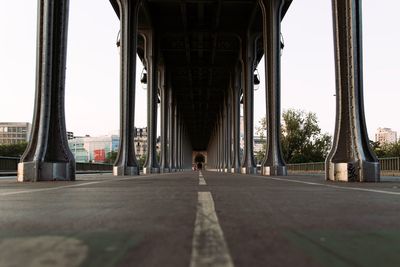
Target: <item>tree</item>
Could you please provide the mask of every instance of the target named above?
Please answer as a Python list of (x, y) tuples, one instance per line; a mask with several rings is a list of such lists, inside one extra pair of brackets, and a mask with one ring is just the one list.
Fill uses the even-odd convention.
[(259, 121), (260, 125), (260, 126), (256, 128), (256, 133), (259, 137), (261, 142), (262, 142), (262, 149), (256, 152), (255, 153), (255, 158), (257, 163), (260, 162), (262, 162), (265, 156), (266, 146), (265, 138), (266, 132), (265, 134), (266, 126), (266, 118), (264, 117)]
[(371, 146), (378, 158), (391, 157), (400, 157), (400, 140), (398, 141), (393, 143), (389, 143), (381, 144), (378, 142), (376, 142), (370, 141)]
[(146, 160), (147, 155), (145, 154), (143, 155), (138, 158), (137, 159), (139, 168), (142, 169), (143, 169), (144, 164)]
[(108, 152), (106, 158), (106, 163), (111, 164), (115, 164), (113, 163), (117, 160), (116, 159), (118, 152), (116, 151), (110, 151), (112, 152)]
[[(331, 146), (331, 136), (326, 133), (322, 134), (319, 126), (317, 117), (315, 113), (292, 109), (288, 109), (282, 113), (283, 123), (281, 129), (281, 140), (283, 157), (287, 163), (296, 163), (317, 162), (324, 161), (328, 153)], [(257, 128), (258, 135), (265, 134), (266, 124), (266, 120), (264, 117), (260, 122), (261, 126)], [(263, 152), (265, 154), (266, 147), (264, 145)]]
[(26, 142), (20, 142), (22, 143), (14, 144), (8, 144), (0, 145), (0, 156), (9, 157), (21, 157), (25, 150), (26, 150), (27, 144)]

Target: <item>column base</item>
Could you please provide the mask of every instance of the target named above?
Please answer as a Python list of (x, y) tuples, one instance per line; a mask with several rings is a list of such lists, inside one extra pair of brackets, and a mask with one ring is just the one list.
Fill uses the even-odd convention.
[(241, 173), (244, 174), (257, 174), (257, 168), (255, 167), (242, 167), (241, 169)]
[(144, 167), (143, 170), (143, 174), (159, 173), (160, 173), (160, 168), (150, 167)]
[(380, 166), (379, 162), (367, 162), (365, 161), (360, 164), (360, 162), (336, 163), (330, 162), (326, 164), (326, 180), (348, 182), (380, 182)]
[(231, 168), (231, 173), (241, 173), (241, 169), (239, 168)]
[(261, 169), (261, 174), (264, 176), (287, 176), (287, 167), (285, 166), (262, 166)]
[(161, 168), (161, 173), (168, 173), (173, 172), (168, 168)]
[(18, 164), (17, 182), (25, 182), (48, 181), (75, 181), (75, 162), (23, 162)]
[(224, 171), (226, 173), (231, 173), (231, 168), (225, 168)]
[(139, 168), (135, 166), (136, 167), (130, 166), (114, 166), (113, 169), (113, 175), (116, 176), (136, 176), (140, 174), (139, 169)]

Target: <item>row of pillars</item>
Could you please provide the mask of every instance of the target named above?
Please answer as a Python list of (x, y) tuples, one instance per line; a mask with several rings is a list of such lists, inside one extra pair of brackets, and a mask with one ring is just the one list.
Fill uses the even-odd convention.
[[(35, 106), (31, 139), (18, 167), (18, 181), (59, 180), (75, 180), (75, 161), (69, 148), (66, 135), (64, 102), (69, 0), (39, 0), (38, 5), (38, 29)], [(334, 27), (336, 78), (336, 125), (332, 149), (326, 161), (326, 179), (348, 181), (379, 181), (379, 164), (369, 145), (363, 103), (361, 12), (361, 0), (332, 0)], [(247, 34), (243, 39), (240, 63), (242, 69), (241, 76), (244, 100), (245, 142), (244, 154), (240, 164), (237, 156), (239, 152), (238, 115), (238, 100), (237, 71), (233, 75), (230, 92), (226, 94), (208, 150), (212, 166), (228, 171), (255, 172), (253, 153), (253, 94), (254, 42), (256, 37)], [(152, 32), (145, 34), (146, 41), (146, 56), (148, 72), (152, 77), (148, 89), (148, 138), (149, 146), (145, 169), (145, 173), (180, 169), (191, 157), (190, 145), (175, 98), (165, 107), (166, 99), (170, 100), (166, 87), (162, 85), (162, 159), (160, 164), (156, 161), (157, 67), (157, 57), (154, 50), (154, 37)], [(266, 175), (286, 175), (287, 171), (282, 156), (280, 145), (280, 29), (283, 7), (289, 4), (292, 0), (258, 0), (262, 11), (263, 34), (266, 68), (267, 150), (266, 157), (262, 164), (262, 173)], [(121, 93), (120, 144), (118, 156), (114, 168), (114, 175), (137, 175), (139, 171), (134, 150), (134, 131), (135, 85), (137, 41), (139, 35), (138, 22), (139, 6), (142, 0), (118, 0), (121, 24), (121, 76), (120, 83)]]
[[(336, 123), (333, 141), (333, 146), (326, 160), (326, 179), (336, 181), (376, 182), (380, 180), (380, 170), (379, 163), (370, 146), (366, 127), (363, 100), (363, 82), (362, 69), (361, 0), (332, 0), (334, 31), (336, 78)], [(255, 49), (258, 36), (253, 36), (248, 32), (242, 39), (242, 49), (238, 65), (232, 76), (231, 81), (219, 113), (208, 149), (209, 160), (208, 167), (219, 171), (251, 174), (257, 172), (253, 151), (253, 75), (256, 65)], [(281, 75), (280, 70), (280, 31), (283, 6), (291, 1), (279, 0), (258, 0), (262, 11), (263, 27), (263, 48), (265, 52), (266, 102), (266, 128), (267, 134), (266, 155), (261, 165), (261, 174), (278, 176), (287, 175), (287, 170), (282, 154), (280, 138), (281, 131), (280, 106)], [(243, 88), (244, 150), (241, 159), (239, 146), (240, 138), (240, 93)]]
[[(136, 159), (134, 138), (135, 132), (135, 89), (137, 42), (139, 35), (145, 39), (145, 54), (144, 59), (148, 76), (148, 108), (147, 112), (148, 120), (148, 151), (143, 173), (152, 173), (178, 171), (191, 167), (191, 145), (179, 109), (179, 105), (168, 82), (167, 71), (165, 67), (161, 62), (155, 49), (155, 34), (150, 30), (138, 30), (138, 20), (140, 0), (118, 0), (121, 27), (120, 78), (120, 143), (117, 158), (113, 168), (114, 176), (139, 175), (139, 167)], [(18, 181), (75, 180), (75, 160), (68, 146), (65, 123), (65, 79), (67, 43), (69, 0), (39, 0), (38, 5), (38, 29), (36, 83), (35, 103), (31, 137), (27, 149), (23, 155), (18, 166)], [(157, 161), (156, 151), (157, 127), (157, 100), (158, 89), (161, 94), (161, 161)]]

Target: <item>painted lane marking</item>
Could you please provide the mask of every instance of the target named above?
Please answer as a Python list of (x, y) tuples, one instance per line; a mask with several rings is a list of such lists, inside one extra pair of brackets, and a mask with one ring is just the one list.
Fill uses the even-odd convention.
[(16, 191), (10, 192), (6, 192), (0, 193), (0, 197), (5, 196), (33, 193), (40, 192), (51, 191), (65, 189), (79, 187), (96, 184), (109, 183), (107, 182), (120, 181), (131, 180), (135, 179), (142, 178), (152, 177), (160, 175), (167, 175), (165, 174), (153, 174), (155, 175), (138, 176), (123, 178), (111, 179), (113, 178), (106, 180), (89, 182), (77, 184), (61, 186), (54, 187), (48, 188), (35, 189), (27, 190)]
[(206, 180), (205, 182), (204, 176), (203, 176), (201, 171), (199, 171), (199, 185), (207, 185)]
[[(353, 187), (345, 187), (341, 186), (324, 184), (312, 182), (307, 182), (298, 180), (281, 178), (271, 177), (266, 177), (264, 176), (263, 178), (271, 180), (288, 182), (304, 184), (316, 186), (320, 186), (338, 189), (367, 192), (376, 193), (386, 194), (391, 195), (400, 195), (400, 192), (393, 192), (382, 190)], [(260, 176), (251, 176), (254, 177), (260, 178)]]
[(192, 251), (190, 267), (216, 266), (223, 267), (233, 267), (234, 265), (224, 238), (224, 235), (219, 223), (215, 208), (214, 202), (210, 192), (198, 192), (198, 196), (197, 211), (192, 246)]

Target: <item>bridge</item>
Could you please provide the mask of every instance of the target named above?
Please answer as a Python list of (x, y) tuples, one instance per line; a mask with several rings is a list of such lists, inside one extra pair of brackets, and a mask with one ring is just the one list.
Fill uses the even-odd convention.
[[(18, 165), (17, 179), (3, 178), (0, 182), (1, 215), (0, 266), (55, 266), (331, 266), (398, 266), (400, 179), (380, 177), (380, 164), (370, 147), (366, 128), (363, 100), (361, 0), (332, 0), (335, 50), (336, 82), (336, 124), (332, 148), (325, 162), (325, 175), (290, 175), (281, 153), (280, 62), (281, 50), (280, 25), (293, 0), (109, 0), (120, 20), (120, 144), (112, 173), (92, 174), (77, 174), (76, 164), (67, 142), (64, 105), (69, 0), (40, 0), (38, 4), (38, 31), (35, 108), (30, 142)], [(253, 154), (253, 101), (255, 68), (264, 55), (265, 61), (267, 155), (258, 171)], [(146, 74), (142, 77), (147, 86), (148, 154), (142, 173), (137, 162), (134, 148), (136, 55), (145, 66)], [(156, 158), (157, 108), (159, 100), (161, 116), (161, 159)], [(240, 104), (244, 110), (244, 152), (240, 154)], [(191, 171), (195, 157), (204, 158), (199, 171)], [(377, 182), (383, 183), (342, 183), (347, 182)]]
[[(114, 169), (115, 176), (138, 175), (139, 171), (134, 149), (134, 129), (136, 58), (138, 54), (146, 69), (147, 94), (148, 154), (143, 173), (162, 173), (191, 168), (193, 153), (205, 151), (207, 155), (207, 167), (232, 173), (255, 174), (256, 170), (253, 153), (253, 102), (254, 72), (261, 57), (265, 55), (266, 85), (267, 151), (260, 170), (263, 175), (286, 176), (287, 170), (282, 155), (280, 141), (281, 125), (280, 120), (280, 56), (282, 45), (280, 39), (280, 25), (292, 0), (245, 0), (231, 1), (225, 0), (205, 1), (111, 0), (111, 4), (121, 21), (120, 40), (120, 126), (120, 146)], [(68, 1), (41, 1), (39, 7), (36, 98), (31, 140), (18, 168), (18, 181), (75, 180), (75, 162), (66, 140), (64, 97), (68, 23)], [(361, 14), (361, 1), (335, 0), (333, 6), (336, 76), (336, 124), (332, 150), (326, 161), (326, 179), (334, 181), (379, 181), (380, 177), (378, 160), (370, 148), (364, 116), (363, 97)], [(156, 158), (157, 107), (160, 95), (161, 129), (161, 159), (159, 163)], [(244, 150), (241, 158), (239, 149), (240, 102), (243, 102), (244, 132)]]

